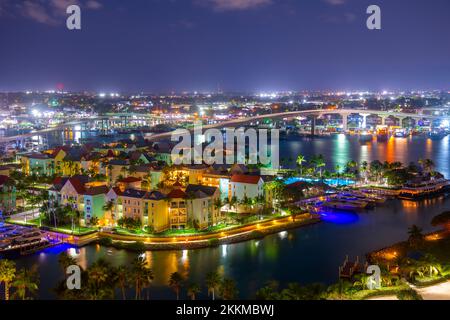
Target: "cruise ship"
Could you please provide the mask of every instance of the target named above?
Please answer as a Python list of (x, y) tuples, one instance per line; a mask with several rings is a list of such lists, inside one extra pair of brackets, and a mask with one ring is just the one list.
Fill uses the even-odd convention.
[(434, 179), (433, 178), (429, 180), (424, 180), (417, 182), (411, 182), (404, 185), (400, 191), (399, 196), (400, 199), (414, 200), (429, 196), (438, 195), (450, 190), (450, 181), (444, 178), (440, 178)]

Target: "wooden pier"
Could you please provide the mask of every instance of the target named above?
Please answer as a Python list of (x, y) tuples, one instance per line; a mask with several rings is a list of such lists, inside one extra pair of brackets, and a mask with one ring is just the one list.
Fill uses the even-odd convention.
[(31, 243), (31, 244), (20, 247), (19, 253), (23, 256), (23, 255), (27, 255), (32, 254), (45, 249), (61, 244), (63, 242), (45, 241), (40, 241), (36, 243)]
[(347, 279), (351, 279), (354, 275), (363, 271), (363, 267), (361, 263), (360, 264), (359, 256), (357, 257), (355, 261), (350, 261), (348, 255), (347, 255), (344, 261), (342, 266), (339, 267), (339, 278), (342, 279), (342, 278)]

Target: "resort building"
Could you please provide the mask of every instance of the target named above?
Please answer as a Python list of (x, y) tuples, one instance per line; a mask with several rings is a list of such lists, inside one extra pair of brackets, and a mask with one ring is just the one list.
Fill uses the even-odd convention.
[(21, 156), (20, 160), (22, 165), (23, 171), (26, 175), (34, 175), (32, 174), (41, 175), (53, 175), (55, 171), (54, 170), (54, 163), (53, 159), (50, 155), (41, 153), (32, 153), (26, 154)]
[(214, 165), (209, 168), (202, 176), (201, 184), (207, 186), (219, 188), (222, 200), (223, 199), (229, 198), (230, 182), (231, 177), (228, 172), (228, 169), (224, 166)]
[(114, 187), (109, 190), (105, 197), (106, 199), (105, 198), (106, 203), (111, 202), (113, 203), (113, 208), (111, 211), (111, 216), (112, 220), (116, 221), (121, 218), (123, 217), (123, 199), (121, 196), (123, 195), (123, 191), (118, 188), (119, 187)]
[(4, 175), (0, 175), (0, 210), (4, 213), (9, 214), (13, 213), (16, 207), (16, 189), (14, 185), (13, 180), (9, 178), (10, 177)]
[(87, 176), (78, 176), (76, 177), (69, 178), (61, 189), (60, 192), (61, 205), (71, 205), (75, 209), (82, 211), (84, 210), (84, 200), (83, 195), (86, 191), (85, 185), (88, 181)]
[(84, 208), (84, 217), (85, 223), (89, 223), (92, 218), (94, 217), (98, 219), (101, 225), (109, 225), (113, 220), (110, 212), (104, 212), (103, 208), (105, 204), (106, 196), (108, 192), (108, 188), (105, 186), (99, 186), (86, 189), (83, 194)]
[(200, 185), (189, 184), (185, 192), (187, 197), (186, 201), (189, 220), (192, 221), (192, 226), (197, 229), (205, 229), (213, 225), (220, 223), (224, 218), (221, 214), (221, 208), (216, 206), (218, 198), (220, 200), (220, 193), (219, 188)]
[(257, 175), (250, 175), (236, 174), (231, 177), (230, 199), (235, 197), (239, 202), (245, 199), (255, 199), (264, 196), (264, 182), (261, 176)]
[(119, 197), (122, 199), (123, 211), (123, 216), (129, 218), (138, 219), (151, 230), (154, 232), (162, 232), (170, 228), (169, 217), (169, 211), (167, 197), (160, 192), (156, 191), (147, 192), (142, 190), (128, 189)]
[(109, 183), (112, 184), (116, 182), (119, 178), (119, 177), (123, 178), (128, 176), (129, 168), (130, 166), (128, 160), (115, 159), (108, 162), (107, 167), (107, 172), (106, 174), (108, 178)]
[(59, 205), (62, 203), (61, 195), (61, 191), (65, 184), (69, 179), (70, 178), (64, 177), (56, 177), (53, 181), (52, 185), (49, 189), (49, 198), (50, 202)]
[(161, 232), (166, 230), (170, 228), (169, 217), (169, 205), (166, 196), (160, 192), (156, 191), (151, 191), (146, 194), (144, 201), (144, 224), (148, 226), (149, 230), (150, 230), (156, 233)]
[(116, 186), (120, 188), (120, 190), (124, 191), (127, 189), (141, 189), (142, 180), (139, 178), (129, 176), (131, 177), (124, 178), (117, 180), (116, 185)]
[(167, 196), (169, 203), (169, 221), (171, 229), (185, 229), (188, 225), (188, 218), (186, 204), (186, 200), (187, 196), (185, 192), (181, 188), (181, 184), (175, 183), (173, 186), (174, 188)]

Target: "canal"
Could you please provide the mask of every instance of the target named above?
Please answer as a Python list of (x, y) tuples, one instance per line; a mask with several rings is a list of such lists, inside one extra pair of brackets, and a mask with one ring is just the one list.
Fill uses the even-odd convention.
[[(203, 284), (205, 275), (211, 271), (217, 271), (237, 281), (240, 298), (252, 298), (256, 290), (270, 280), (276, 280), (282, 285), (291, 282), (309, 283), (320, 282), (327, 284), (337, 281), (338, 268), (347, 254), (352, 258), (359, 256), (363, 258), (367, 252), (407, 239), (407, 228), (415, 224), (427, 231), (433, 231), (430, 222), (433, 216), (445, 210), (450, 210), (450, 198), (442, 197), (418, 202), (391, 200), (373, 210), (356, 215), (347, 214), (329, 215), (322, 223), (272, 235), (261, 240), (191, 251), (146, 252), (146, 258), (154, 272), (155, 277), (151, 291), (151, 299), (174, 299), (174, 294), (167, 286), (169, 275), (177, 270), (192, 282)], [(321, 153), (327, 161), (327, 165), (331, 170), (338, 164), (342, 166), (349, 160), (370, 162), (375, 159), (407, 163), (423, 158), (431, 158), (436, 164), (436, 168), (448, 177), (450, 170), (448, 137), (437, 141), (430, 140), (425, 137), (417, 137), (402, 139), (397, 138), (381, 143), (376, 142), (360, 143), (357, 137), (339, 135), (329, 138), (311, 138), (285, 140), (281, 141), (281, 153), (285, 157), (295, 159), (299, 153), (307, 158)], [(66, 246), (56, 247), (34, 255), (21, 258), (17, 262), (19, 266), (29, 267), (38, 263), (41, 278), (40, 298), (47, 299), (56, 298), (51, 290), (63, 276), (58, 263), (58, 254), (66, 250), (77, 259), (81, 266), (85, 267), (100, 258), (104, 258), (114, 265), (127, 264), (135, 257), (134, 253), (93, 245), (78, 249)], [(206, 298), (206, 289), (204, 288), (199, 298)]]

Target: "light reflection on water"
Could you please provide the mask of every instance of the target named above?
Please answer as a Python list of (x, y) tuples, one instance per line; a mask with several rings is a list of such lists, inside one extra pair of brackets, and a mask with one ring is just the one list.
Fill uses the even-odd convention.
[[(177, 271), (190, 281), (203, 285), (207, 272), (216, 271), (237, 281), (239, 285), (240, 297), (247, 298), (252, 297), (256, 289), (262, 286), (269, 280), (276, 280), (283, 284), (294, 281), (305, 283), (320, 282), (331, 283), (337, 280), (337, 268), (346, 256), (363, 258), (369, 251), (384, 247), (407, 238), (407, 228), (416, 223), (427, 232), (434, 230), (430, 224), (432, 217), (445, 210), (450, 210), (450, 199), (444, 197), (417, 203), (394, 200), (372, 210), (355, 215), (342, 213), (329, 213), (328, 220), (322, 223), (293, 230), (280, 232), (262, 239), (210, 248), (190, 251), (161, 251), (147, 252), (144, 257), (154, 273), (151, 295), (152, 299), (174, 299), (173, 293), (167, 286), (170, 274)], [(41, 275), (41, 288), (42, 297), (47, 298), (53, 297), (49, 290), (62, 278), (62, 272), (58, 264), (58, 254), (66, 250), (75, 257), (83, 268), (100, 258), (104, 258), (114, 266), (129, 265), (137, 254), (105, 247), (89, 246), (76, 250), (67, 246), (46, 249), (43, 253), (21, 258), (18, 262), (19, 266), (30, 266), (35, 263), (39, 263)], [(203, 291), (199, 298), (206, 298), (206, 290)], [(133, 295), (131, 288), (129, 295)]]
[(290, 140), (284, 140), (280, 141), (280, 150), (284, 158), (291, 158), (296, 159), (298, 154), (302, 154), (308, 159), (315, 155), (322, 154), (326, 161), (328, 170), (334, 170), (337, 165), (344, 166), (348, 161), (353, 160), (361, 163), (364, 161), (370, 162), (377, 159), (382, 162), (387, 161), (392, 162), (399, 161), (406, 164), (412, 161), (416, 162), (421, 158), (430, 158), (435, 162), (437, 170), (442, 172), (445, 176), (450, 176), (450, 135), (440, 140), (432, 140), (424, 136), (416, 136), (405, 138), (396, 138), (392, 137), (387, 141), (379, 141), (375, 138), (370, 142), (360, 142), (358, 136), (348, 136), (340, 134), (331, 137), (317, 138), (313, 139), (309, 138), (298, 138)]
[[(440, 197), (419, 202), (403, 201), (391, 201), (366, 213), (358, 214), (353, 222), (348, 215), (341, 224), (343, 217), (334, 216), (330, 221), (298, 229), (272, 235), (260, 240), (191, 251), (146, 252), (146, 261), (153, 270), (155, 278), (151, 291), (151, 299), (174, 299), (174, 293), (167, 287), (168, 279), (171, 273), (178, 272), (193, 282), (203, 285), (205, 276), (209, 271), (216, 271), (237, 281), (241, 298), (251, 298), (256, 290), (270, 280), (278, 280), (282, 285), (294, 281), (303, 283), (320, 282), (331, 283), (337, 280), (337, 268), (342, 262), (346, 255), (363, 257), (368, 252), (408, 238), (406, 229), (415, 223), (426, 231), (433, 231), (430, 222), (433, 216), (445, 210), (450, 210), (450, 199)], [(421, 137), (416, 137), (378, 142), (360, 143), (357, 137), (338, 136), (338, 137), (315, 139), (299, 139), (291, 141), (280, 141), (282, 155), (295, 159), (299, 153), (310, 159), (313, 155), (322, 154), (326, 160), (329, 169), (334, 169), (337, 164), (342, 165), (351, 160), (370, 162), (375, 159), (408, 163), (426, 157), (433, 159), (438, 170), (449, 176), (450, 169), (449, 156), (449, 138), (434, 141)], [(66, 246), (47, 249), (42, 253), (21, 258), (17, 262), (19, 266), (30, 266), (35, 263), (40, 265), (41, 280), (40, 293), (42, 298), (54, 297), (50, 291), (63, 276), (58, 263), (58, 254), (65, 250), (74, 255), (84, 269), (98, 258), (104, 258), (113, 265), (130, 264), (135, 255), (134, 253), (98, 246), (89, 246), (76, 250)], [(205, 288), (199, 298), (207, 298)]]

